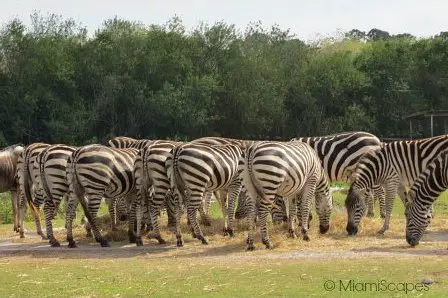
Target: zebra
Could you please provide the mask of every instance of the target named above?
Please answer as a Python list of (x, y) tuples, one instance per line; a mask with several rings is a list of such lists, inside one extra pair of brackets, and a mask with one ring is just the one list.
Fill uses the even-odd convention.
[(0, 193), (10, 191), (11, 195), (12, 210), (13, 214), (14, 221), (14, 225), (13, 229), (15, 232), (19, 232), (18, 225), (18, 210), (19, 190), (17, 178), (17, 162), (19, 155), (23, 153), (24, 149), (23, 144), (15, 144), (2, 149), (0, 152)]
[[(115, 137), (108, 141), (109, 146), (113, 148), (135, 148), (141, 150), (158, 142), (160, 142), (159, 140), (137, 139), (132, 138), (123, 136), (118, 136), (120, 137)], [(145, 226), (147, 230), (152, 230), (153, 228), (151, 225), (151, 217), (149, 213), (149, 199), (151, 199), (151, 195), (143, 200), (140, 208), (143, 208), (142, 217), (142, 225)], [(135, 208), (136, 202), (130, 202), (130, 223), (136, 223)], [(175, 226), (175, 220), (174, 215), (171, 210), (167, 209), (168, 222), (168, 226)], [(132, 243), (134, 242), (135, 237), (134, 233), (131, 234), (129, 236)], [(148, 190), (143, 194), (147, 195), (154, 192)], [(140, 153), (139, 156), (143, 156)]]
[[(301, 141), (310, 145), (316, 151), (329, 178), (331, 182), (351, 182), (353, 173), (357, 162), (364, 154), (370, 151), (375, 150), (381, 147), (383, 143), (373, 134), (361, 131), (345, 132), (330, 135), (315, 137), (303, 137), (290, 139), (293, 141)], [(369, 193), (367, 198), (368, 206), (367, 217), (374, 217), (374, 198), (379, 198), (380, 214), (381, 218), (385, 218), (385, 200), (383, 188), (379, 186), (373, 189), (373, 193)]]
[[(383, 145), (375, 135), (361, 131), (355, 132), (344, 132), (330, 135), (315, 137), (304, 137), (291, 139), (291, 141), (299, 141), (304, 142), (311, 146), (317, 153), (321, 161), (322, 165), (328, 176), (331, 182), (341, 181), (350, 182), (357, 162), (365, 153), (379, 148)], [(272, 219), (274, 223), (287, 220), (285, 203), (279, 196), (275, 201), (275, 204), (271, 210)], [(384, 219), (385, 213), (384, 189), (379, 186), (374, 188), (374, 197), (379, 198), (380, 208), (380, 214)], [(368, 195), (368, 217), (374, 217), (373, 211), (374, 207), (372, 194)], [(238, 208), (238, 216), (241, 218), (246, 212)], [(276, 208), (277, 205), (282, 208)], [(243, 206), (238, 207), (243, 208)]]
[[(214, 192), (225, 189), (229, 192), (230, 196), (228, 203), (228, 210), (233, 210), (233, 202), (238, 195), (241, 189), (241, 181), (237, 179), (238, 173), (238, 163), (242, 153), (240, 145), (233, 144), (219, 145), (211, 145), (198, 142), (189, 142), (174, 148), (172, 157), (167, 158), (166, 163), (167, 171), (170, 182), (170, 186), (174, 193), (173, 195), (176, 201), (177, 210), (176, 215), (176, 230), (177, 246), (182, 246), (183, 242), (180, 230), (180, 204), (179, 199), (185, 201), (187, 209), (187, 215), (191, 225), (193, 237), (198, 239), (204, 244), (208, 244), (196, 219), (196, 212), (201, 206), (205, 193)], [(232, 221), (228, 221), (229, 225), (225, 227), (229, 234), (233, 235), (233, 228)]]
[(103, 238), (96, 223), (96, 215), (100, 205), (103, 196), (113, 198), (127, 196), (131, 197), (135, 195), (135, 180), (133, 171), (135, 159), (138, 153), (138, 149), (130, 148), (120, 149), (107, 147), (102, 145), (94, 144), (78, 148), (67, 161), (67, 178), (69, 182), (69, 201), (68, 201), (66, 222), (68, 247), (72, 248), (76, 246), (72, 232), (72, 224), (78, 202), (80, 201), (86, 216), (91, 225), (95, 240), (100, 243), (102, 247), (109, 246), (107, 240)]
[[(60, 204), (63, 199), (68, 197), (69, 184), (67, 178), (66, 172), (68, 159), (76, 149), (75, 147), (60, 144), (49, 146), (42, 150), (38, 155), (34, 163), (35, 173), (37, 168), (37, 172), (34, 179), (36, 183), (36, 187), (42, 188), (44, 193), (44, 211), (46, 226), (46, 232), (49, 242), (52, 247), (59, 247), (60, 243), (55, 239), (53, 232), (52, 219), (54, 219)], [(41, 202), (36, 202), (37, 207), (39, 207)]]
[[(316, 209), (320, 219), (320, 233), (325, 234), (329, 229), (330, 218), (332, 207), (332, 198), (329, 191), (329, 179), (315, 151), (308, 144), (301, 142), (278, 142), (264, 141), (254, 143), (247, 148), (244, 154), (244, 159), (240, 160), (239, 170), (242, 183), (248, 197), (247, 203), (249, 210), (248, 218), (249, 228), (246, 250), (254, 250), (254, 230), (255, 206), (258, 201), (258, 214), (262, 241), (268, 249), (272, 249), (273, 245), (269, 239), (266, 223), (267, 217), (276, 196), (286, 197), (290, 199), (290, 214), (296, 214), (297, 202), (300, 201), (301, 205), (302, 229), (303, 239), (309, 242), (308, 227), (308, 218), (311, 206), (311, 200), (315, 195)], [(295, 237), (295, 216), (289, 216), (289, 230), (290, 236)]]
[(448, 134), (430, 138), (408, 141), (396, 141), (384, 144), (381, 148), (365, 154), (359, 161), (355, 171), (354, 178), (345, 201), (348, 217), (346, 229), (349, 235), (356, 235), (358, 231), (358, 225), (364, 213), (365, 206), (364, 197), (365, 193), (377, 185), (384, 185), (386, 197), (386, 215), (383, 227), (377, 232), (382, 235), (389, 227), (390, 217), (393, 206), (393, 202), (397, 192), (405, 205), (407, 201), (406, 196), (406, 188), (411, 186), (432, 159), (448, 147)]
[(406, 242), (413, 247), (417, 245), (423, 234), (430, 222), (432, 207), (434, 203), (442, 192), (448, 188), (448, 149), (440, 153), (440, 155), (433, 159), (423, 172), (419, 176), (408, 193), (408, 200), (405, 211), (406, 219)]
[[(153, 229), (153, 238), (157, 239), (160, 245), (167, 243), (161, 236), (159, 228), (158, 217), (160, 209), (166, 205), (168, 214), (175, 214), (174, 206), (171, 205), (172, 200), (167, 198), (171, 193), (169, 192), (170, 184), (165, 166), (166, 159), (172, 155), (172, 149), (184, 143), (172, 141), (159, 141), (141, 149), (135, 161), (134, 173), (136, 181), (136, 185), (137, 193), (135, 210), (137, 223), (136, 228), (136, 233), (135, 237), (137, 246), (141, 246), (142, 244), (140, 229), (141, 229), (141, 219), (142, 215), (141, 208), (149, 197), (148, 210), (150, 215), (151, 225)], [(152, 188), (154, 195), (148, 196), (148, 190)], [(169, 215), (169, 224), (171, 217)]]
[(34, 163), (39, 153), (50, 145), (43, 143), (33, 143), (26, 147), (24, 151), (19, 156), (17, 162), (17, 174), (20, 191), (20, 197), (18, 203), (19, 216), (18, 217), (18, 226), (21, 239), (24, 237), (24, 227), (23, 223), (25, 215), (26, 203), (30, 206), (35, 222), (37, 233), (43, 240), (47, 239), (42, 231), (38, 207), (43, 202), (43, 189), (34, 186), (35, 176), (33, 172), (34, 167)]

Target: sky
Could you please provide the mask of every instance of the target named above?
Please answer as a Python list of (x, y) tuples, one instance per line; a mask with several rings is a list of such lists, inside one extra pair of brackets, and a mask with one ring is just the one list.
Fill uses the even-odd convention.
[(375, 28), (387, 31), (392, 34), (403, 33), (410, 33), (419, 37), (429, 36), (437, 34), (441, 31), (448, 31), (448, 0), (337, 0), (294, 0), (218, 0), (178, 0), (174, 1), (164, 0), (129, 0), (125, 1), (111, 0), (0, 0), (0, 22), (3, 24), (16, 17), (29, 24), (30, 20), (29, 16), (35, 9), (44, 14), (49, 13), (55, 13), (61, 15), (65, 18), (73, 18), (84, 25), (91, 32), (98, 28), (106, 19), (117, 17), (133, 21), (140, 21), (146, 24), (164, 24), (172, 17), (176, 15), (182, 19), (185, 26), (190, 29), (198, 25), (201, 20), (212, 24), (217, 21), (222, 20), (229, 24), (235, 24), (237, 28), (243, 29), (251, 22), (260, 21), (266, 26), (277, 24), (283, 29), (289, 29), (300, 38), (304, 40), (310, 40), (325, 36), (333, 36), (339, 31), (348, 31), (355, 28), (365, 31)]

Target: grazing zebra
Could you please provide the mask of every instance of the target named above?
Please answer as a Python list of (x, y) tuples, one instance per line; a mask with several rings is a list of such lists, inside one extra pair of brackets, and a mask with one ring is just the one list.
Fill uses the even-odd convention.
[[(244, 161), (241, 160), (239, 169), (243, 180), (243, 187), (248, 198), (247, 203), (249, 210), (248, 216), (249, 230), (247, 241), (247, 250), (254, 250), (253, 238), (256, 201), (258, 204), (258, 215), (260, 223), (261, 236), (263, 244), (270, 249), (274, 247), (269, 239), (266, 223), (269, 212), (276, 196), (286, 197), (290, 199), (290, 214), (296, 214), (297, 202), (301, 202), (302, 232), (304, 240), (309, 241), (308, 230), (308, 218), (313, 197), (316, 201), (316, 208), (320, 221), (320, 232), (325, 234), (328, 230), (332, 205), (332, 200), (329, 190), (329, 180), (315, 151), (308, 144), (300, 142), (290, 142), (286, 143), (265, 141), (252, 144), (245, 152)], [(295, 216), (290, 216), (289, 221), (290, 236), (295, 237)]]
[(377, 185), (383, 185), (386, 193), (386, 215), (383, 227), (378, 233), (383, 234), (389, 227), (390, 217), (393, 206), (393, 202), (397, 191), (404, 204), (406, 204), (406, 187), (410, 187), (432, 159), (448, 148), (448, 135), (409, 141), (396, 141), (384, 144), (382, 148), (376, 150), (368, 153), (361, 158), (358, 163), (355, 171), (354, 180), (351, 186), (345, 202), (348, 216), (348, 220), (346, 229), (349, 235), (356, 235), (358, 231), (358, 225), (364, 213), (365, 207), (364, 197), (365, 193)]
[[(180, 230), (180, 198), (185, 202), (187, 210), (187, 214), (192, 230), (193, 237), (199, 239), (204, 244), (208, 243), (203, 234), (201, 229), (198, 224), (196, 216), (197, 210), (201, 207), (204, 195), (208, 192), (214, 192), (225, 189), (229, 192), (230, 196), (229, 201), (229, 210), (233, 210), (233, 203), (240, 191), (241, 187), (241, 183), (238, 177), (238, 162), (242, 152), (240, 146), (232, 144), (220, 145), (215, 145), (203, 144), (199, 142), (191, 142), (176, 147), (173, 151), (173, 156), (166, 160), (167, 173), (170, 180), (170, 187), (175, 190), (174, 197), (177, 201), (176, 224), (176, 230), (177, 246), (182, 246), (183, 242)], [(232, 235), (233, 231), (232, 221), (229, 221), (229, 226), (224, 228)]]
[[(136, 139), (128, 137), (120, 136), (121, 137), (116, 137), (108, 141), (109, 146), (113, 148), (133, 148), (141, 150), (156, 143), (161, 141), (156, 140), (156, 141), (144, 139)], [(142, 223), (143, 226), (146, 225), (148, 231), (154, 229), (151, 225), (151, 217), (149, 213), (149, 201), (147, 201), (151, 199), (151, 196), (145, 197), (140, 208), (143, 208)], [(130, 214), (129, 223), (132, 224), (136, 222), (135, 209), (136, 202), (130, 202)], [(174, 226), (175, 222), (174, 213), (173, 215), (172, 210), (167, 210), (168, 222), (168, 226)], [(134, 242), (135, 237), (134, 233), (129, 235), (131, 242)], [(150, 190), (146, 190), (143, 194), (148, 195), (154, 193)], [(137, 228), (133, 231), (135, 232)], [(145, 153), (141, 153), (140, 155)], [(142, 227), (138, 228), (141, 229)]]
[[(224, 231), (224, 235), (228, 235), (233, 236), (234, 234), (233, 226), (234, 210), (234, 201), (230, 201), (229, 194), (227, 189), (223, 188), (218, 191), (214, 192), (216, 198), (220, 205), (222, 213), (224, 217), (225, 223)], [(194, 140), (190, 143), (195, 143), (209, 145), (225, 145), (230, 144), (240, 146), (246, 146), (253, 141), (247, 141), (227, 138), (219, 137), (204, 137)], [(211, 219), (210, 221), (209, 212), (211, 205), (212, 192), (208, 192), (204, 195), (203, 206), (199, 210), (205, 225), (210, 225)]]
[[(370, 151), (380, 148), (382, 144), (380, 140), (374, 135), (366, 132), (359, 131), (357, 132), (344, 132), (331, 135), (316, 137), (308, 137), (294, 138), (290, 141), (301, 141), (307, 143), (316, 151), (329, 178), (331, 182), (350, 182), (357, 162), (361, 156)], [(380, 214), (383, 219), (385, 215), (385, 203), (384, 192), (381, 187), (375, 187), (368, 197), (368, 209), (367, 216), (374, 217), (374, 198), (378, 198), (380, 206)]]
[[(63, 198), (67, 198), (68, 194), (69, 186), (66, 174), (67, 164), (68, 159), (77, 148), (60, 144), (49, 146), (42, 150), (38, 155), (34, 163), (34, 173), (35, 187), (42, 188), (44, 200), (44, 210), (46, 226), (46, 234), (52, 247), (58, 247), (60, 246), (59, 242), (55, 239), (53, 232), (52, 222), (58, 210), (58, 208)], [(41, 199), (37, 198), (33, 201), (38, 208), (42, 204)]]
[(11, 195), (11, 199), (13, 215), (14, 219), (14, 231), (19, 233), (18, 224), (18, 199), (19, 191), (17, 177), (16, 173), (17, 171), (17, 162), (19, 155), (23, 153), (24, 148), (21, 144), (17, 144), (5, 148), (0, 151), (0, 193), (10, 191)]
[[(34, 163), (39, 153), (50, 145), (43, 143), (33, 143), (25, 148), (25, 149), (19, 156), (17, 162), (17, 175), (19, 183), (20, 193), (20, 198), (18, 203), (19, 215), (19, 227), (20, 237), (24, 237), (24, 227), (23, 223), (25, 215), (26, 203), (30, 206), (36, 226), (37, 234), (41, 236), (45, 240), (46, 238), (43, 233), (41, 228), (40, 217), (38, 207), (42, 202), (43, 198), (43, 189), (34, 186), (35, 174), (32, 172), (34, 168)], [(32, 198), (34, 194), (35, 199)]]
[(413, 185), (408, 194), (409, 200), (406, 207), (406, 241), (412, 246), (416, 246), (430, 222), (432, 207), (435, 201), (443, 191), (448, 188), (448, 150), (444, 150), (440, 155), (432, 160), (430, 164), (426, 167), (425, 171), (421, 173)]
[(96, 216), (103, 196), (105, 197), (114, 198), (126, 196), (135, 196), (135, 180), (133, 171), (135, 159), (138, 153), (137, 149), (130, 148), (122, 149), (112, 148), (95, 144), (78, 148), (69, 159), (67, 165), (67, 178), (69, 182), (69, 198), (66, 221), (67, 225), (67, 240), (69, 243), (68, 247), (76, 247), (72, 232), (72, 224), (78, 202), (80, 201), (86, 216), (92, 228), (95, 240), (103, 246), (108, 246), (107, 240), (103, 239), (96, 223)]
[[(141, 149), (135, 161), (135, 166), (134, 173), (136, 181), (137, 196), (135, 210), (137, 223), (136, 230), (135, 241), (138, 247), (143, 244), (141, 238), (141, 221), (142, 215), (141, 208), (149, 198), (149, 212), (151, 223), (153, 230), (153, 237), (158, 240), (159, 244), (165, 244), (166, 242), (161, 236), (159, 228), (158, 216), (162, 207), (166, 206), (168, 215), (175, 213), (174, 206), (171, 205), (172, 200), (167, 198), (171, 194), (169, 191), (170, 185), (165, 164), (167, 158), (172, 156), (172, 149), (184, 143), (172, 141), (158, 141)], [(152, 188), (154, 195), (148, 196), (148, 190)], [(169, 215), (169, 224), (171, 217)], [(173, 222), (175, 225), (175, 218)]]

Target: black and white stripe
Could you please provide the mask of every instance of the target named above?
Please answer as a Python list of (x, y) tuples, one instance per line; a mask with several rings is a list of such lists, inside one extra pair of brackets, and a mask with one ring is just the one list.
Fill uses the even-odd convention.
[[(344, 132), (330, 135), (315, 137), (306, 137), (294, 138), (290, 141), (301, 141), (307, 143), (316, 151), (329, 178), (331, 182), (351, 182), (352, 177), (357, 163), (361, 156), (370, 151), (375, 150), (380, 148), (382, 144), (380, 140), (374, 135), (366, 132), (359, 131), (357, 132)], [(368, 205), (367, 216), (374, 217), (374, 198), (379, 200), (381, 218), (385, 216), (385, 203), (384, 192), (381, 187), (377, 187), (373, 191), (367, 198)]]
[(59, 242), (55, 239), (53, 232), (52, 222), (57, 212), (62, 199), (68, 197), (69, 184), (67, 178), (67, 161), (76, 149), (77, 148), (61, 144), (57, 145), (52, 145), (47, 147), (40, 152), (35, 161), (35, 169), (37, 166), (39, 170), (39, 174), (36, 178), (36, 184), (43, 189), (45, 199), (44, 206), (44, 210), (46, 225), (46, 234), (52, 247), (56, 247), (60, 246)]
[(76, 247), (72, 232), (72, 224), (78, 202), (80, 201), (86, 216), (91, 225), (95, 239), (103, 246), (108, 246), (107, 240), (103, 239), (96, 223), (96, 215), (103, 197), (112, 198), (116, 198), (126, 196), (135, 196), (134, 162), (139, 150), (131, 148), (121, 149), (112, 148), (100, 145), (89, 145), (77, 149), (68, 160), (67, 167), (67, 178), (69, 182), (69, 200), (67, 210), (67, 239), (69, 243), (69, 247)]
[[(193, 142), (184, 144), (174, 149), (172, 158), (168, 158), (166, 162), (167, 170), (170, 181), (171, 188), (176, 191), (174, 197), (178, 199), (184, 199), (187, 210), (187, 215), (193, 231), (193, 237), (201, 240), (204, 245), (208, 243), (203, 234), (197, 222), (196, 213), (202, 205), (204, 195), (208, 192), (215, 192), (221, 190), (227, 190), (230, 196), (228, 203), (228, 210), (233, 210), (233, 203), (237, 197), (241, 188), (241, 184), (237, 176), (238, 164), (242, 151), (239, 145), (232, 144), (220, 145), (210, 145), (195, 141)], [(176, 229), (177, 245), (182, 246), (183, 242), (180, 230), (180, 201), (176, 203), (178, 211), (176, 214)], [(232, 223), (230, 220), (225, 228), (231, 234), (233, 234), (233, 228)], [(233, 215), (233, 211), (228, 213)]]
[[(170, 184), (167, 174), (165, 163), (168, 157), (172, 157), (172, 149), (184, 143), (171, 141), (158, 141), (141, 149), (136, 159), (134, 172), (136, 181), (137, 196), (135, 209), (136, 217), (136, 242), (137, 246), (142, 245), (141, 234), (142, 207), (149, 201), (148, 205), (150, 218), (153, 231), (152, 236), (162, 244), (167, 243), (161, 236), (159, 226), (158, 216), (162, 207), (167, 207), (168, 223), (172, 222), (175, 224), (174, 212), (175, 214), (174, 206), (171, 205), (172, 200), (168, 199)], [(148, 191), (152, 189), (153, 193), (150, 197)]]
[(390, 217), (393, 206), (393, 202), (397, 192), (405, 204), (406, 202), (406, 188), (412, 186), (414, 182), (433, 158), (437, 156), (444, 150), (448, 148), (448, 135), (430, 138), (410, 141), (396, 141), (385, 144), (380, 148), (363, 156), (358, 163), (355, 172), (354, 181), (351, 186), (345, 202), (348, 215), (347, 232), (351, 235), (356, 235), (358, 231), (358, 226), (365, 210), (365, 203), (364, 197), (367, 191), (378, 185), (384, 186), (386, 197), (386, 215), (383, 227), (378, 233), (383, 234), (389, 227)]
[(35, 161), (39, 153), (50, 145), (43, 143), (33, 143), (26, 147), (24, 151), (19, 156), (17, 162), (17, 175), (19, 183), (20, 195), (18, 205), (19, 213), (18, 220), (19, 232), (21, 237), (24, 237), (24, 220), (27, 202), (30, 207), (33, 215), (36, 226), (37, 234), (43, 238), (41, 239), (46, 239), (42, 231), (40, 222), (39, 207), (43, 201), (43, 188), (34, 185), (35, 179), (38, 175), (38, 169), (35, 168)]
[[(317, 211), (320, 221), (320, 233), (328, 232), (330, 216), (332, 208), (332, 200), (329, 190), (329, 180), (315, 151), (308, 144), (300, 142), (266, 142), (257, 142), (248, 147), (245, 153), (245, 157), (240, 164), (240, 170), (243, 181), (243, 187), (247, 193), (247, 203), (249, 210), (249, 232), (247, 242), (247, 250), (254, 250), (253, 237), (255, 213), (255, 207), (258, 201), (258, 214), (262, 241), (266, 248), (274, 248), (270, 240), (269, 240), (266, 223), (269, 212), (276, 196), (286, 197), (290, 202), (290, 214), (296, 214), (297, 202), (301, 202), (302, 233), (304, 240), (309, 240), (308, 231), (308, 218), (313, 197), (315, 197)], [(295, 237), (295, 222), (296, 216), (290, 216), (289, 221), (289, 227), (291, 236)]]
[(442, 192), (448, 188), (448, 150), (445, 150), (429, 164), (425, 170), (419, 176), (408, 193), (409, 199), (410, 199), (406, 208), (406, 241), (412, 246), (417, 245), (423, 234), (430, 222), (432, 208), (434, 203)]

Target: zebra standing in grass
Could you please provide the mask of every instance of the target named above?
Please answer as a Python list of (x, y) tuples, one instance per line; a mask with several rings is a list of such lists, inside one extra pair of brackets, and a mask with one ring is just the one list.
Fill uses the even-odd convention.
[(78, 148), (69, 159), (67, 165), (67, 178), (69, 182), (69, 200), (67, 210), (67, 240), (69, 243), (69, 247), (76, 247), (72, 232), (72, 224), (78, 202), (80, 200), (86, 216), (92, 227), (95, 240), (103, 246), (108, 246), (107, 240), (103, 239), (96, 223), (96, 216), (103, 196), (105, 197), (114, 198), (126, 196), (135, 196), (134, 162), (138, 153), (137, 149), (130, 148), (122, 149), (117, 149), (95, 144)]
[[(226, 189), (230, 195), (228, 203), (228, 210), (233, 210), (233, 203), (240, 191), (241, 187), (240, 179), (238, 179), (238, 162), (242, 153), (241, 145), (232, 144), (220, 145), (210, 145), (194, 141), (177, 147), (173, 151), (173, 156), (168, 158), (166, 162), (167, 171), (170, 182), (171, 188), (175, 190), (174, 196), (177, 200), (176, 225), (176, 231), (177, 245), (182, 246), (183, 242), (180, 230), (180, 204), (179, 200), (183, 199), (186, 205), (188, 218), (192, 227), (193, 237), (199, 239), (204, 244), (208, 244), (197, 221), (196, 212), (202, 205), (204, 194)], [(229, 226), (225, 227), (232, 236), (233, 230), (232, 222), (229, 220)]]
[[(244, 154), (244, 161), (241, 159), (239, 169), (244, 189), (247, 196), (249, 231), (247, 241), (247, 250), (254, 250), (253, 240), (255, 212), (255, 205), (258, 201), (258, 214), (262, 241), (268, 249), (274, 248), (269, 238), (266, 223), (269, 212), (276, 196), (289, 197), (291, 214), (296, 214), (297, 201), (301, 201), (303, 239), (308, 241), (308, 218), (313, 197), (316, 201), (316, 210), (320, 219), (320, 232), (325, 234), (328, 230), (332, 205), (332, 200), (329, 190), (329, 180), (315, 151), (308, 144), (300, 142), (287, 142), (289, 143), (264, 141), (255, 143), (248, 147)], [(295, 237), (295, 216), (290, 216), (289, 221), (290, 236)]]
[(410, 201), (407, 202), (406, 211), (406, 241), (412, 246), (416, 246), (421, 238), (431, 219), (432, 206), (442, 192), (448, 188), (448, 149), (432, 160), (425, 170), (425, 171), (421, 173), (413, 185), (408, 194)]
[[(60, 144), (49, 146), (42, 150), (38, 155), (35, 161), (34, 167), (36, 173), (36, 167), (38, 173), (35, 175), (36, 187), (41, 187), (44, 192), (44, 212), (45, 216), (47, 237), (52, 247), (58, 247), (60, 246), (59, 242), (55, 239), (53, 232), (52, 222), (58, 210), (58, 208), (63, 198), (67, 198), (68, 194), (69, 186), (66, 173), (67, 167), (67, 161), (76, 149), (77, 148)], [(36, 202), (36, 204), (39, 208), (41, 202)]]
[[(141, 234), (141, 221), (142, 215), (141, 208), (147, 200), (148, 202), (149, 212), (151, 223), (153, 230), (153, 237), (158, 240), (159, 244), (167, 243), (160, 235), (158, 216), (160, 213), (160, 209), (166, 205), (168, 215), (170, 215), (168, 221), (170, 225), (171, 215), (175, 215), (175, 208), (171, 205), (172, 201), (169, 197), (170, 182), (168, 178), (165, 163), (168, 157), (172, 157), (172, 149), (184, 143), (172, 141), (158, 141), (141, 149), (135, 161), (134, 173), (136, 181), (137, 196), (135, 210), (137, 224), (136, 225), (136, 241), (137, 246), (142, 245)], [(148, 192), (152, 187), (153, 195), (149, 196)], [(175, 226), (175, 218), (173, 218), (173, 223)]]
[(414, 182), (432, 159), (448, 148), (448, 134), (436, 137), (424, 139), (408, 141), (396, 141), (384, 144), (382, 148), (376, 150), (368, 153), (361, 158), (358, 163), (355, 171), (354, 180), (351, 186), (345, 202), (348, 216), (348, 220), (346, 229), (349, 235), (356, 235), (358, 231), (358, 225), (364, 213), (365, 207), (364, 197), (365, 193), (377, 185), (383, 185), (386, 193), (386, 215), (383, 227), (378, 233), (383, 234), (389, 228), (390, 216), (392, 211), (394, 198), (398, 192), (404, 204), (406, 204), (406, 187), (411, 187)]
[(12, 210), (14, 219), (14, 231), (19, 233), (18, 224), (18, 209), (19, 191), (17, 177), (17, 162), (19, 155), (23, 153), (24, 148), (21, 144), (17, 144), (5, 148), (0, 151), (0, 193), (10, 191), (11, 195)]
[[(17, 162), (17, 175), (19, 183), (20, 193), (20, 198), (18, 203), (19, 215), (19, 227), (20, 237), (24, 237), (24, 227), (23, 223), (25, 215), (26, 203), (30, 206), (36, 226), (37, 234), (41, 236), (43, 240), (46, 239), (41, 228), (40, 217), (38, 207), (42, 202), (43, 198), (43, 189), (34, 186), (35, 175), (33, 174), (34, 164), (39, 153), (50, 145), (43, 143), (33, 143), (25, 148), (25, 149), (19, 156)], [(35, 199), (32, 199), (34, 195)]]

